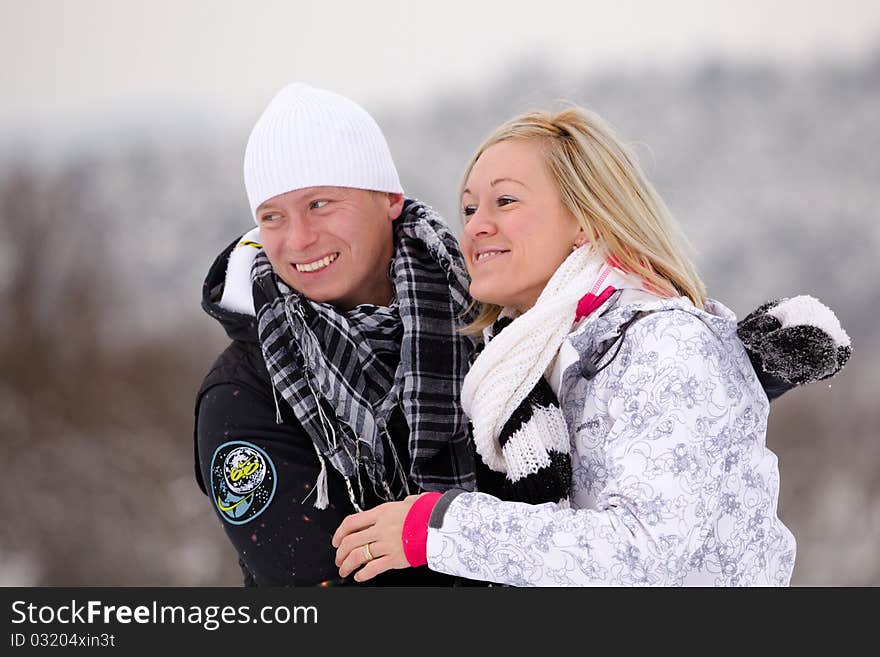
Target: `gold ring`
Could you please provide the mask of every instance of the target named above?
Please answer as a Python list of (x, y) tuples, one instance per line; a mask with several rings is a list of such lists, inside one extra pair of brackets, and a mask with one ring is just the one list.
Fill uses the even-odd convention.
[(371, 552), (370, 550), (369, 543), (368, 543), (363, 546), (363, 553), (366, 560), (366, 562), (368, 562), (374, 559), (374, 557)]

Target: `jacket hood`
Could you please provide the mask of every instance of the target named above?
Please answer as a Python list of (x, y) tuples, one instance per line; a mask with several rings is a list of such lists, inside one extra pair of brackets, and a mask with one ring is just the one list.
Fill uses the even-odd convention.
[(655, 297), (649, 301), (638, 301), (634, 303), (623, 303), (610, 305), (607, 313), (602, 312), (603, 308), (599, 308), (593, 321), (587, 320), (581, 330), (577, 331), (571, 336), (573, 344), (577, 347), (579, 352), (594, 349), (598, 345), (615, 338), (623, 332), (630, 321), (640, 316), (658, 312), (675, 310), (689, 313), (704, 323), (717, 338), (723, 341), (735, 337), (737, 326), (736, 316), (733, 312), (717, 300), (706, 298), (703, 310), (695, 307), (686, 297), (662, 298)]
[[(252, 343), (259, 343), (255, 315), (243, 308), (231, 309), (224, 298), (230, 282), (227, 281), (227, 272), (230, 268), (230, 257), (237, 248), (244, 246), (254, 246), (245, 240), (249, 232), (229, 244), (217, 257), (210, 268), (203, 285), (201, 306), (206, 313), (215, 319), (222, 325), (230, 339)], [(236, 285), (250, 286), (249, 269), (245, 280), (235, 280)], [(244, 275), (243, 270), (229, 272), (238, 279)]]
[(664, 298), (642, 295), (642, 298), (653, 299), (618, 303), (613, 298), (608, 301), (571, 333), (563, 344), (560, 354), (561, 376), (573, 363), (580, 363), (579, 371), (583, 372), (596, 367), (608, 349), (628, 328), (631, 323), (644, 316), (665, 311), (681, 311), (692, 315), (704, 324), (719, 341), (726, 342), (736, 338), (737, 324), (735, 314), (721, 303), (713, 299), (706, 299), (704, 310), (698, 309), (686, 297)]

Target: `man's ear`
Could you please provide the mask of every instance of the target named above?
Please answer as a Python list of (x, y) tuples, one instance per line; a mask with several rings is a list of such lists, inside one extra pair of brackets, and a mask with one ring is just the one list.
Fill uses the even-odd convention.
[(389, 201), (389, 206), (388, 215), (389, 219), (393, 221), (399, 217), (402, 211), (404, 202), (404, 195), (400, 193), (386, 193)]

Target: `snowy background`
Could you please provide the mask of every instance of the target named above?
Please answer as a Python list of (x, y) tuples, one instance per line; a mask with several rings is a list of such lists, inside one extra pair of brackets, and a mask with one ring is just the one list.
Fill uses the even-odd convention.
[(323, 3), (321, 10), (272, 1), (254, 7), (230, 3), (30, 2), (0, 1), (0, 303), (0, 494), (13, 518), (0, 537), (0, 585), (234, 585), (240, 582), (235, 555), (192, 475), (192, 402), (202, 376), (227, 341), (221, 328), (199, 310), (202, 279), (217, 252), (252, 225), (241, 179), (241, 159), (249, 128), (276, 89), (295, 78), (337, 90), (363, 103), (384, 128), (408, 194), (433, 204), (457, 227), (455, 189), (470, 152), (491, 129), (514, 113), (566, 98), (597, 110), (634, 144), (646, 170), (690, 236), (709, 292), (743, 315), (768, 298), (813, 293), (835, 309), (854, 341), (854, 359), (834, 381), (791, 392), (772, 406), (768, 443), (781, 459), (780, 514), (798, 539), (795, 585), (880, 585), (880, 341), (877, 255), (880, 251), (880, 6), (868, 2), (737, 4), (697, 2), (638, 3), (563, 3), (555, 14), (536, 16), (526, 2), (445, 3), (443, 9), (405, 2)]

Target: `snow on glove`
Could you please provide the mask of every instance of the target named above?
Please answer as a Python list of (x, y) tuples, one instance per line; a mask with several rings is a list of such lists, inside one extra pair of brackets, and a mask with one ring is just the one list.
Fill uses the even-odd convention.
[(785, 298), (763, 304), (738, 323), (738, 334), (747, 350), (752, 363), (771, 399), (795, 386), (830, 378), (842, 369), (852, 353), (851, 341), (833, 311), (812, 296), (801, 295), (791, 298)]

